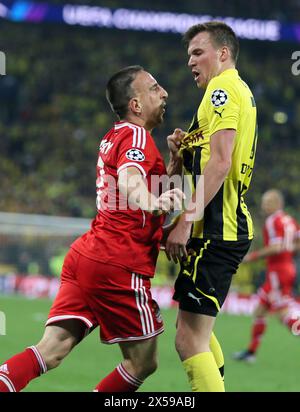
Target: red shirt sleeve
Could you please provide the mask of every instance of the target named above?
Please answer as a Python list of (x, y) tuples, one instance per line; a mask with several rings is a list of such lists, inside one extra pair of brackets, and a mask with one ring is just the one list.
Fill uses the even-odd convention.
[(145, 178), (155, 163), (154, 147), (152, 137), (144, 128), (138, 126), (126, 127), (120, 138), (120, 143), (117, 149), (117, 157), (116, 161), (117, 173), (128, 167), (137, 167)]

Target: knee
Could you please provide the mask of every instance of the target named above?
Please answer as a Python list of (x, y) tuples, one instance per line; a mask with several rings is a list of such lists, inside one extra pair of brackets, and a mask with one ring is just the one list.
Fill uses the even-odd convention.
[(186, 350), (186, 345), (184, 336), (180, 333), (177, 332), (175, 340), (175, 348), (181, 360), (186, 358), (185, 354)]
[(182, 361), (187, 359), (199, 353), (204, 352), (209, 352), (210, 350), (209, 345), (209, 341), (205, 338), (207, 337), (200, 334), (192, 333), (188, 333), (181, 330), (177, 330), (175, 341), (175, 348), (181, 360)]
[(175, 340), (175, 348), (178, 354), (181, 359), (186, 359), (188, 356), (188, 351), (193, 345), (193, 335), (188, 328), (182, 326), (177, 328)]

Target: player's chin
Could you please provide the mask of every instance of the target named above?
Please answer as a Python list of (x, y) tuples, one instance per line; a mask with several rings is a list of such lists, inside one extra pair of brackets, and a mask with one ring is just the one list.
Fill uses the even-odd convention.
[(197, 80), (196, 83), (197, 88), (199, 88), (199, 89), (204, 87), (205, 86), (204, 83), (199, 80)]
[(158, 120), (161, 124), (164, 120), (164, 117), (165, 111), (163, 111), (163, 113), (162, 111), (158, 117)]
[(156, 127), (162, 124), (164, 120), (162, 115), (158, 116), (157, 116), (155, 120), (155, 123)]

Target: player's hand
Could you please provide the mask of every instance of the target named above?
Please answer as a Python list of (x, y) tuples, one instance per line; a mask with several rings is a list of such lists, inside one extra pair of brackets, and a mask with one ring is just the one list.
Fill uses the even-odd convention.
[(171, 223), (166, 226), (162, 226), (163, 232), (162, 238), (160, 244), (160, 248), (161, 250), (165, 250), (166, 243), (170, 233), (174, 229), (178, 222), (178, 218)]
[(186, 133), (181, 130), (180, 128), (176, 128), (173, 133), (167, 137), (167, 141), (169, 149), (172, 154), (172, 155), (177, 156), (181, 143), (182, 139), (185, 137)]
[(167, 240), (165, 249), (168, 260), (172, 260), (177, 264), (183, 257), (187, 258), (188, 254), (186, 249), (186, 245), (189, 239), (191, 230), (191, 223), (184, 220), (186, 219), (180, 219), (176, 226), (171, 232)]
[(183, 201), (186, 197), (184, 193), (180, 190), (180, 189), (176, 188), (165, 192), (158, 198), (155, 201), (153, 214), (157, 215), (170, 212), (177, 210), (182, 210), (182, 205)]
[(250, 262), (249, 255), (248, 253), (247, 255), (245, 255), (242, 261), (242, 263), (249, 263)]
[(243, 263), (247, 263), (252, 262), (258, 259), (258, 255), (256, 251), (248, 253), (244, 256), (243, 261)]

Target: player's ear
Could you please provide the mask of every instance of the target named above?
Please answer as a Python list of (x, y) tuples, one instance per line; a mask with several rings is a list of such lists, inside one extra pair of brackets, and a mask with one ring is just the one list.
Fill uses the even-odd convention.
[(137, 115), (141, 114), (142, 106), (140, 102), (139, 98), (135, 97), (129, 101), (129, 108), (133, 113)]
[(222, 63), (227, 60), (230, 56), (230, 52), (228, 47), (224, 46), (220, 49), (219, 50), (219, 56), (220, 60)]

